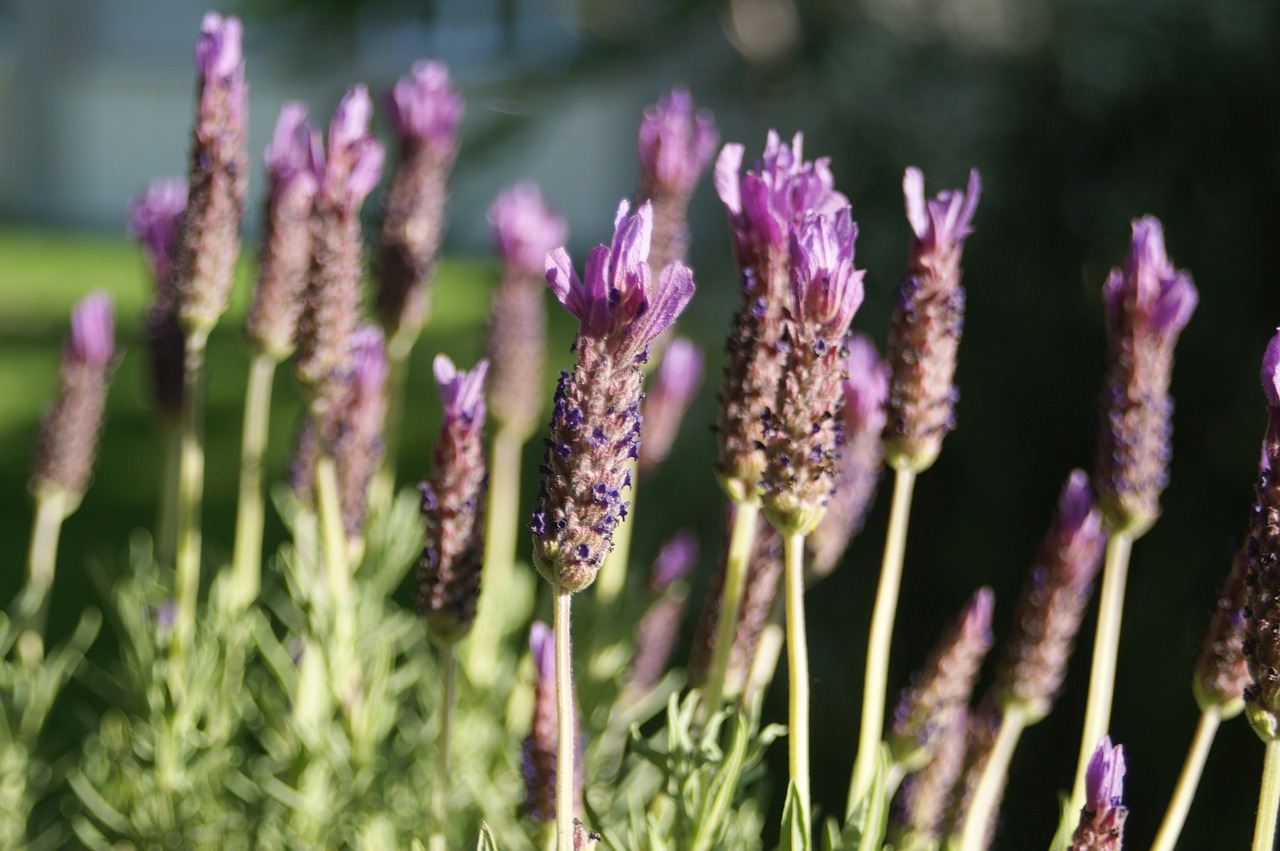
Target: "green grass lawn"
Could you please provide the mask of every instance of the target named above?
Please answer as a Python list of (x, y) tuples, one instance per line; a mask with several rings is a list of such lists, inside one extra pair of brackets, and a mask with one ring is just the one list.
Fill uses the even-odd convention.
[[(109, 398), (108, 419), (95, 480), (80, 510), (65, 524), (59, 555), (59, 581), (55, 584), (53, 630), (70, 626), (82, 606), (99, 599), (84, 578), (86, 563), (117, 563), (132, 531), (153, 525), (162, 458), (158, 431), (150, 414), (147, 356), (140, 323), (151, 295), (151, 282), (137, 246), (124, 238), (14, 228), (0, 230), (0, 484), (0, 540), (6, 542), (12, 566), (0, 576), (0, 594), (7, 600), (20, 584), (33, 510), (27, 491), (31, 451), (40, 415), (54, 393), (59, 350), (73, 303), (93, 289), (107, 290), (116, 300), (119, 361)], [(415, 353), (406, 408), (405, 445), (400, 465), (404, 477), (418, 477), (425, 466), (438, 406), (429, 366), (436, 352), (445, 351), (466, 366), (481, 356), (483, 324), (495, 270), (489, 261), (464, 259), (446, 261), (440, 270), (432, 318)], [(239, 328), (251, 288), (253, 265), (246, 259), (239, 271), (231, 307), (209, 342), (205, 524), (207, 547), (215, 554), (228, 554), (232, 540), (242, 407), (248, 356)], [(267, 463), (271, 482), (281, 480), (301, 410), (301, 401), (287, 365), (277, 373)], [(284, 534), (277, 519), (269, 512), (266, 542), (272, 548)]]

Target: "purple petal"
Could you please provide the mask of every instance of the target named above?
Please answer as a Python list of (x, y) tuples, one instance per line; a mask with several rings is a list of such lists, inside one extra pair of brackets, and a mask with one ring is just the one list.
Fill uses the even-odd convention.
[(357, 387), (364, 389), (378, 388), (384, 385), (388, 368), (385, 338), (382, 330), (378, 325), (367, 324), (359, 328), (351, 337), (351, 352), (354, 380)]
[(657, 288), (645, 312), (634, 321), (627, 330), (625, 338), (627, 348), (639, 351), (675, 322), (692, 297), (695, 287), (691, 270), (682, 264), (674, 263), (663, 271)]
[(1086, 774), (1086, 786), (1087, 808), (1096, 813), (1101, 813), (1109, 810), (1120, 804), (1123, 798), (1123, 785), (1126, 772), (1126, 766), (1122, 746), (1113, 746), (1109, 736), (1104, 736), (1100, 742), (1091, 759)]
[(1261, 375), (1263, 388), (1271, 408), (1280, 408), (1280, 327), (1267, 345), (1262, 363)]
[(884, 420), (890, 374), (890, 365), (880, 358), (876, 348), (868, 337), (856, 333), (848, 342), (849, 354), (845, 363), (847, 375), (844, 385), (846, 433), (858, 428), (860, 424)]
[(539, 680), (544, 682), (554, 680), (555, 674), (555, 658), (554, 635), (551, 627), (540, 621), (536, 621), (531, 625), (529, 638), (530, 648)]
[(481, 360), (471, 372), (460, 371), (446, 355), (439, 354), (433, 362), (434, 375), (447, 421), (465, 420), (478, 425), (483, 421), (485, 412), (484, 387), (489, 364), (487, 360)]
[(289, 101), (282, 106), (275, 128), (272, 142), (265, 151), (264, 158), (267, 170), (273, 182), (272, 191), (282, 191), (284, 187), (303, 186), (309, 193), (314, 192), (321, 174), (316, 171), (312, 148), (318, 144), (318, 131), (307, 122), (307, 106), (300, 101)]
[(73, 309), (68, 344), (69, 352), (80, 362), (97, 367), (104, 367), (114, 354), (114, 327), (113, 304), (111, 297), (103, 291), (96, 291), (84, 297)]
[(717, 159), (714, 170), (714, 184), (717, 194), (732, 216), (741, 215), (742, 205), (740, 188), (741, 168), (745, 150), (743, 145), (736, 143), (727, 143), (722, 149)]
[(692, 531), (687, 529), (680, 532), (664, 544), (654, 562), (651, 573), (650, 586), (655, 593), (660, 593), (677, 581), (683, 578), (696, 563), (699, 549), (697, 535)]
[(204, 78), (225, 78), (237, 73), (242, 64), (242, 25), (238, 18), (232, 17), (224, 18), (215, 12), (208, 12), (203, 18), (201, 28), (202, 32), (197, 41), (195, 55), (196, 67)]
[(447, 66), (441, 62), (421, 61), (413, 66), (411, 76), (397, 81), (388, 98), (389, 117), (394, 130), (405, 144), (426, 144), (439, 149), (451, 151), (457, 145), (457, 132), (465, 110), (464, 100), (451, 85)]
[(500, 194), (488, 210), (487, 219), (492, 228), (497, 251), (504, 263), (526, 273), (535, 273), (544, 262), (548, 251), (563, 243), (567, 237), (567, 226), (563, 218), (548, 207), (535, 184), (523, 182)]

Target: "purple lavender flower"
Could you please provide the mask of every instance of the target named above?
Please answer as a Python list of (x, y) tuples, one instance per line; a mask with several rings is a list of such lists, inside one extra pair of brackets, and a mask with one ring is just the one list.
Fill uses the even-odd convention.
[(1014, 623), (996, 679), (995, 691), (1001, 710), (1018, 705), (1032, 724), (1044, 718), (1050, 711), (1063, 682), (1074, 642), (1092, 591), (1092, 584), (1101, 564), (1106, 537), (1100, 510), (1095, 506), (1087, 475), (1078, 469), (1071, 472), (1061, 494), (1056, 515), (1018, 603)]
[(894, 761), (911, 769), (918, 768), (933, 758), (957, 713), (967, 707), (976, 677), (992, 641), (990, 624), (995, 597), (990, 588), (983, 587), (971, 597), (961, 614), (929, 656), (924, 668), (912, 678), (911, 686), (901, 693), (894, 714), (894, 721), (888, 740)]
[(698, 540), (690, 530), (684, 530), (663, 545), (652, 567), (649, 584), (650, 591), (657, 596), (641, 618), (634, 632), (635, 653), (626, 676), (628, 694), (633, 696), (646, 694), (655, 686), (665, 671), (677, 638), (687, 599), (687, 589), (680, 583), (697, 561)]
[(703, 370), (703, 354), (693, 342), (683, 337), (675, 337), (665, 350), (642, 406), (642, 419), (645, 424), (645, 439), (641, 447), (638, 463), (638, 472), (642, 477), (650, 474), (669, 454), (686, 410), (701, 382)]
[(381, 329), (373, 325), (364, 325), (354, 333), (351, 342), (352, 361), (348, 381), (347, 397), (342, 407), (338, 431), (334, 444), (334, 451), (344, 526), (349, 539), (356, 539), (362, 536), (365, 521), (369, 484), (374, 472), (381, 464), (383, 452), (382, 434), (387, 401), (386, 396), (387, 361), (385, 341)]
[(180, 417), (182, 408), (185, 337), (177, 311), (177, 296), (174, 278), (174, 265), (179, 243), (181, 217), (186, 208), (187, 190), (186, 183), (177, 178), (161, 178), (152, 182), (144, 193), (131, 201), (127, 229), (142, 245), (144, 256), (152, 273), (155, 285), (153, 301), (146, 314), (146, 334), (150, 362), (153, 399), (161, 419), (173, 424)]
[(934, 198), (925, 200), (922, 172), (913, 167), (906, 169), (903, 185), (907, 216), (913, 232), (907, 273), (898, 291), (890, 328), (888, 356), (893, 371), (888, 402), (889, 414), (886, 432), (886, 458), (893, 467), (921, 471), (928, 468), (938, 456), (944, 436), (955, 427), (954, 407), (959, 394), (954, 385), (957, 352), (961, 335), (965, 294), (961, 282), (960, 263), (965, 239), (972, 231), (971, 224), (981, 190), (978, 173), (971, 170), (967, 190), (943, 190)]
[(1113, 747), (1109, 736), (1104, 736), (1090, 761), (1086, 775), (1086, 803), (1082, 809), (1079, 823), (1072, 840), (1070, 851), (1120, 851), (1123, 843), (1123, 831), (1129, 810), (1123, 804), (1123, 786), (1126, 768), (1122, 745)]
[[(529, 642), (536, 675), (534, 710), (531, 730), (523, 745), (523, 766), (526, 785), (525, 809), (535, 822), (544, 823), (554, 821), (556, 814), (556, 774), (558, 737), (554, 637), (551, 627), (540, 621), (535, 621), (530, 628)], [(584, 776), (579, 770), (575, 775), (576, 786), (575, 801), (580, 801)], [(575, 706), (575, 730), (580, 730), (580, 720)], [(575, 766), (581, 766), (581, 759), (575, 759)]]
[(457, 131), (465, 109), (462, 99), (450, 84), (447, 66), (436, 62), (419, 62), (413, 66), (411, 77), (398, 80), (387, 98), (388, 118), (400, 141), (400, 161), (392, 180), (382, 230), (382, 245), (378, 263), (379, 288), (375, 306), (389, 337), (405, 336), (402, 346), (411, 345), (430, 311), (429, 283), (444, 229), (444, 210), (448, 195), (447, 184), (458, 146)]
[(1254, 504), (1246, 547), (1246, 620), (1245, 645), (1251, 682), (1244, 692), (1246, 713), (1256, 733), (1266, 742), (1280, 738), (1280, 521), (1280, 481), (1275, 473), (1280, 463), (1280, 328), (1264, 353), (1261, 372), (1262, 385), (1269, 405), (1268, 423), (1263, 442)]
[(484, 387), (489, 362), (482, 360), (471, 372), (459, 371), (448, 357), (439, 354), (434, 361), (435, 376), (443, 408), (443, 416), (432, 458), (432, 469), (421, 486), (425, 541), (419, 572), (419, 608), (433, 636), (443, 644), (452, 644), (464, 636), (474, 621), (480, 586), (484, 541), (484, 511), (487, 480), (483, 436), (485, 414)]
[(813, 215), (792, 229), (790, 240), (792, 298), (784, 339), (788, 342), (784, 372), (774, 408), (765, 415), (765, 444), (768, 463), (763, 479), (765, 513), (783, 534), (808, 534), (822, 517), (835, 481), (837, 456), (842, 439), (840, 416), (843, 405), (844, 339), (853, 316), (863, 299), (863, 271), (853, 268), (854, 241), (857, 231), (847, 207), (832, 215)]
[(544, 268), (547, 253), (567, 238), (567, 227), (563, 218), (549, 209), (534, 183), (521, 183), (500, 195), (487, 212), (497, 250), (503, 264), (503, 274), (492, 303), (487, 346), (492, 367), (489, 404), (491, 412), (505, 427), (525, 438), (534, 431), (544, 403), (540, 388), (543, 384), (546, 346), (545, 279)]
[(265, 153), (269, 187), (266, 209), (266, 225), (259, 264), (259, 276), (252, 306), (246, 318), (246, 332), (256, 348), (281, 361), (292, 352), (311, 256), (311, 222), (314, 199), (322, 176), (316, 168), (322, 162), (319, 131), (307, 122), (307, 109), (303, 103), (292, 101), (284, 104), (278, 118), (272, 142)]
[(58, 391), (53, 403), (43, 416), (37, 440), (34, 468), (30, 483), (31, 493), (38, 499), (57, 494), (64, 499), (68, 515), (78, 505), (89, 484), (104, 416), (106, 395), (115, 351), (113, 305), (109, 295), (95, 291), (84, 298), (73, 308), (69, 333), (64, 342), (61, 359)]
[(646, 108), (639, 130), (638, 150), (641, 167), (641, 195), (653, 204), (655, 217), (651, 264), (656, 269), (662, 269), (671, 263), (684, 261), (688, 245), (687, 206), (715, 151), (719, 136), (711, 113), (705, 110), (695, 113), (692, 100), (687, 90), (677, 87), (653, 106)]
[(961, 706), (942, 734), (937, 753), (924, 767), (906, 777), (895, 799), (889, 830), (889, 839), (895, 849), (937, 848), (946, 831), (948, 815), (964, 766), (970, 721), (968, 707)]
[(882, 436), (886, 419), (885, 402), (887, 398), (890, 369), (888, 363), (880, 359), (873, 343), (864, 335), (854, 335), (846, 342), (849, 353), (845, 361), (846, 376), (843, 382), (843, 445), (837, 465), (835, 485), (824, 517), (806, 539), (810, 575), (815, 578), (825, 577), (834, 570), (853, 536), (860, 532), (867, 511), (874, 496), (882, 466), (883, 444)]
[(811, 215), (832, 215), (849, 204), (846, 198), (835, 190), (827, 159), (803, 161), (801, 134), (796, 135), (790, 148), (782, 145), (776, 133), (770, 130), (763, 160), (741, 177), (742, 145), (725, 145), (715, 166), (715, 186), (728, 211), (741, 278), (742, 303), (734, 318), (727, 343), (727, 357), (716, 428), (719, 447), (716, 468), (721, 485), (732, 500), (754, 500), (766, 465), (764, 429), (765, 412), (775, 409), (788, 343), (782, 339), (784, 310), (789, 306), (789, 229)]
[(199, 91), (189, 175), (186, 210), (182, 218), (174, 276), (180, 318), (188, 334), (207, 335), (226, 307), (239, 251), (239, 225), (243, 216), (248, 174), (248, 159), (246, 150), (247, 96), (241, 47), (242, 28), (238, 18), (224, 18), (212, 12), (205, 15), (195, 53)]
[(1193, 689), (1198, 704), (1203, 712), (1214, 708), (1223, 719), (1233, 717), (1243, 710), (1243, 695), (1250, 682), (1248, 662), (1245, 652), (1248, 587), (1245, 580), (1249, 561), (1244, 547), (1234, 552), (1229, 572), (1215, 606), (1194, 672)]
[(1166, 254), (1162, 226), (1156, 218), (1148, 216), (1134, 221), (1130, 252), (1123, 269), (1113, 269), (1103, 288), (1109, 348), (1107, 380), (1102, 399), (1102, 416), (1094, 481), (1108, 526), (1138, 537), (1154, 523), (1160, 514), (1159, 498), (1168, 480), (1172, 403), (1168, 393), (1175, 343), (1195, 308), (1199, 296), (1188, 273), (1174, 268)]
[[(382, 147), (367, 131), (372, 108), (366, 88), (362, 84), (349, 91), (338, 107), (330, 124), (327, 155), (315, 168), (320, 180), (312, 220), (312, 257), (298, 329), (297, 373), (310, 395), (313, 412), (324, 418), (333, 418), (330, 410), (341, 398), (344, 372), (350, 361), (351, 340), (357, 326), (362, 276), (362, 239), (359, 217), (360, 205), (378, 180), (383, 158)], [(319, 145), (312, 145), (312, 152), (319, 157)], [(322, 435), (327, 445), (333, 435)]]
[(578, 279), (566, 250), (559, 248), (547, 255), (546, 279), (560, 302), (581, 321), (573, 347), (579, 357), (572, 373), (562, 373), (556, 392), (549, 439), (542, 469), (545, 478), (531, 526), (534, 536), (534, 563), (559, 592), (574, 592), (590, 586), (612, 545), (612, 533), (627, 511), (621, 492), (632, 485), (627, 461), (638, 456), (640, 433), (641, 365), (647, 358), (648, 344), (674, 321), (695, 291), (691, 271), (678, 264), (665, 269), (656, 287), (652, 286), (648, 258), (653, 213), (646, 203), (631, 217), (625, 200), (619, 207), (611, 246), (598, 245), (588, 256), (583, 280)]

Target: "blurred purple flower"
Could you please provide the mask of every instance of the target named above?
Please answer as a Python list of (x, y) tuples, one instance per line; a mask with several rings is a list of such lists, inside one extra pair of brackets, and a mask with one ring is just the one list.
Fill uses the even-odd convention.
[(393, 129), (405, 147), (420, 145), (432, 147), (439, 152), (451, 154), (457, 143), (457, 132), (465, 110), (464, 100), (451, 86), (448, 68), (443, 62), (419, 61), (412, 66), (411, 76), (397, 81), (387, 98), (388, 115)]
[(676, 87), (656, 104), (645, 109), (639, 131), (638, 148), (646, 194), (651, 197), (659, 193), (690, 196), (711, 160), (718, 142), (718, 133), (711, 112), (704, 110), (695, 113), (692, 100), (686, 88)]
[(668, 455), (678, 432), (686, 410), (701, 382), (703, 371), (703, 356), (701, 350), (687, 338), (675, 337), (665, 350), (645, 397), (641, 411), (644, 424), (644, 439), (640, 448), (638, 470), (641, 476), (649, 475)]
[(503, 263), (522, 274), (542, 274), (548, 252), (564, 243), (567, 237), (567, 227), (564, 218), (547, 207), (536, 184), (523, 182), (500, 194), (488, 210), (487, 219), (492, 228), (496, 249)]

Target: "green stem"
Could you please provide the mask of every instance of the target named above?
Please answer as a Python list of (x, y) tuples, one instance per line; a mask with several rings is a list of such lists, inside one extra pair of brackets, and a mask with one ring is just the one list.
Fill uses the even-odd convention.
[(160, 495), (160, 503), (157, 511), (155, 557), (157, 564), (167, 568), (174, 566), (177, 548), (180, 481), (180, 462), (182, 446), (182, 432), (180, 422), (167, 422), (163, 423), (164, 459)]
[(374, 476), (371, 485), (369, 501), (371, 511), (384, 509), (389, 503), (394, 492), (402, 423), (407, 385), (409, 358), (416, 337), (406, 338), (402, 330), (391, 337), (387, 345), (388, 367), (386, 384), (387, 402), (384, 425), (384, 453), (381, 466)]
[(724, 581), (711, 667), (702, 704), (703, 719), (709, 718), (719, 710), (725, 691), (729, 662), (743, 596), (750, 557), (755, 540), (761, 505), (756, 499), (735, 503), (733, 524), (726, 564)]
[(468, 679), (480, 689), (491, 684), (498, 668), (494, 664), (501, 635), (499, 611), (508, 585), (508, 579), (514, 572), (518, 530), (521, 526), (519, 515), (521, 451), (525, 440), (522, 435), (504, 425), (499, 428), (493, 439), (490, 466), (490, 481), (485, 529), (485, 548), (481, 587), (476, 616), (465, 657)]
[(989, 825), (996, 813), (1014, 751), (1027, 722), (1026, 713), (1019, 707), (1015, 705), (1004, 710), (995, 742), (984, 766), (967, 811), (964, 815), (960, 837), (959, 851), (981, 851), (985, 848)]
[(629, 561), (638, 485), (636, 460), (628, 460), (628, 469), (633, 483), (627, 515), (613, 532), (613, 548), (607, 557), (604, 565), (595, 582), (596, 598), (602, 609), (611, 606), (619, 597), (625, 586)]
[(203, 425), (204, 405), (204, 361), (207, 333), (190, 332), (185, 345), (183, 413), (180, 438), (178, 488), (178, 547), (176, 560), (175, 593), (177, 608), (174, 632), (177, 655), (180, 660), (194, 630), (201, 566), (201, 511), (204, 471)]
[(1277, 810), (1280, 806), (1280, 740), (1272, 739), (1266, 742), (1265, 758), (1252, 851), (1273, 851), (1277, 818)]
[(558, 851), (573, 851), (574, 789), (574, 732), (570, 622), (572, 593), (557, 589), (555, 596), (553, 626), (555, 645), (557, 710), (558, 722), (556, 780), (556, 822)]
[(262, 463), (267, 444), (273, 379), (277, 361), (268, 354), (260, 352), (254, 355), (249, 372), (243, 423), (240, 476), (233, 564), (233, 595), (238, 606), (246, 609), (258, 595), (261, 585), (261, 569), (264, 517), (264, 508)]
[(315, 481), (317, 508), (329, 590), (332, 603), (339, 606), (348, 595), (350, 590), (350, 576), (347, 566), (347, 551), (340, 504), (335, 461), (323, 447), (317, 451)]
[(858, 747), (846, 809), (846, 816), (851, 815), (873, 780), (881, 742), (887, 690), (890, 649), (902, 574), (909, 517), (916, 472), (906, 467), (896, 469), (891, 511), (868, 643), (863, 703)]
[(430, 802), (432, 821), (432, 833), (429, 839), (429, 851), (447, 851), (445, 827), (447, 815), (448, 786), (449, 772), (448, 763), (450, 739), (455, 698), (455, 653), (451, 644), (442, 648), (442, 672), (443, 692), (441, 700), (441, 724), (437, 740), (437, 771)]
[(810, 701), (809, 678), (804, 603), (804, 534), (790, 533), (785, 536), (785, 598), (789, 692), (788, 739), (789, 762), (791, 777), (805, 813), (810, 812), (809, 730)]
[(67, 499), (62, 491), (51, 491), (37, 497), (28, 557), (27, 583), (40, 598), (46, 597), (54, 581), (60, 529), (67, 514)]
[(1117, 531), (1111, 534), (1107, 542), (1105, 560), (1085, 717), (1081, 740), (1080, 752), (1070, 806), (1070, 812), (1077, 812), (1085, 801), (1085, 783), (1088, 766), (1100, 740), (1108, 732), (1113, 697), (1117, 655), (1128, 567), (1133, 538), (1129, 532)]
[(1150, 851), (1173, 851), (1184, 825), (1203, 771), (1205, 763), (1221, 719), (1218, 707), (1211, 707), (1202, 711), (1194, 736), (1171, 800)]

